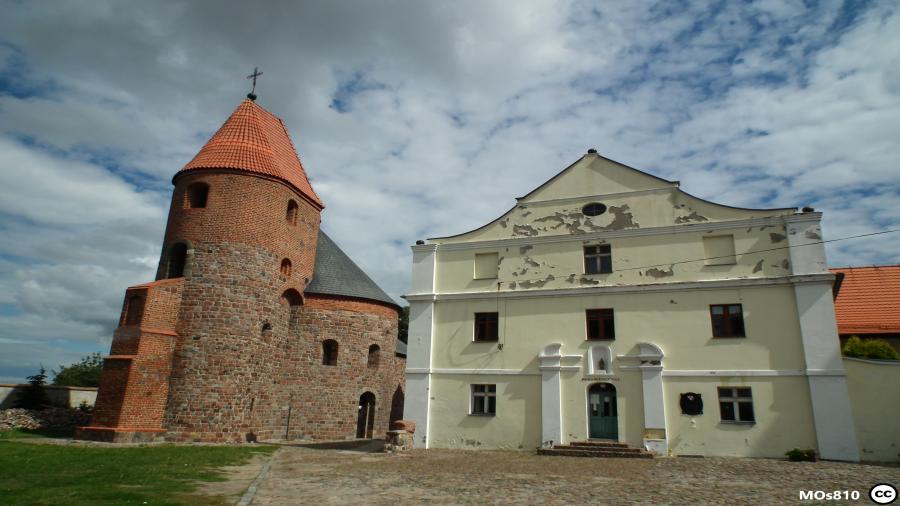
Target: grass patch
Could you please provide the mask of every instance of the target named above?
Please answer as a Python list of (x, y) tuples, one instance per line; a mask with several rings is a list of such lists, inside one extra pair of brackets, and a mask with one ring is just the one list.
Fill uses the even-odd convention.
[(230, 465), (241, 465), (258, 453), (272, 453), (276, 448), (272, 446), (187, 446), (167, 445), (119, 448), (11, 442), (8, 434), (15, 431), (0, 433), (0, 473), (0, 503), (7, 505), (113, 505), (130, 505), (221, 504), (219, 497), (187, 496), (196, 486), (196, 481), (222, 481), (218, 468)]
[(2, 431), (0, 431), (0, 440), (24, 438), (70, 438), (74, 435), (72, 430), (48, 429), (26, 429), (18, 428)]

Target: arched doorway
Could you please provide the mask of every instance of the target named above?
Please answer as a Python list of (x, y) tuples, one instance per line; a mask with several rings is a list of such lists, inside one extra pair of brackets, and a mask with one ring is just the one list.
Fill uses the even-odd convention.
[(370, 392), (365, 392), (360, 396), (358, 410), (357, 438), (372, 438), (375, 416), (376, 399), (374, 394)]
[(615, 386), (609, 383), (597, 383), (589, 386), (588, 396), (589, 437), (594, 438), (618, 440), (618, 423), (616, 390)]
[(389, 421), (392, 422), (403, 418), (405, 395), (401, 387), (398, 384), (392, 397), (390, 417)]

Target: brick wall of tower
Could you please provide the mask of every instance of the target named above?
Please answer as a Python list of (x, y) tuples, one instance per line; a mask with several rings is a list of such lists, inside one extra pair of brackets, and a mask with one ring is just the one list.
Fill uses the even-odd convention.
[[(281, 295), (290, 288), (302, 294), (314, 268), (320, 211), (295, 191), (279, 181), (238, 172), (197, 170), (177, 176), (158, 277), (166, 278), (169, 247), (179, 242), (188, 245), (184, 276), (130, 288), (104, 372), (92, 432), (82, 437), (120, 441), (141, 440), (154, 431), (163, 431), (168, 440), (242, 441), (250, 431), (261, 440), (291, 438), (343, 439), (355, 437), (360, 396), (367, 391), (376, 396), (375, 438), (385, 435), (392, 412), (399, 417), (405, 361), (395, 356), (398, 313), (393, 305), (352, 298), (305, 294), (301, 305), (290, 307)], [(206, 207), (192, 208), (186, 205), (186, 187), (199, 182), (209, 185)], [(148, 293), (140, 325), (129, 325), (128, 297)], [(333, 338), (340, 345), (336, 366), (322, 365), (322, 341)], [(378, 367), (368, 367), (369, 347), (374, 343), (380, 347)], [(296, 224), (287, 223), (286, 212), (289, 199), (298, 203)], [(286, 277), (281, 271), (281, 260), (289, 258), (293, 271)]]
[[(302, 292), (313, 271), (321, 212), (300, 195), (297, 191), (278, 180), (236, 171), (195, 170), (178, 175), (172, 199), (157, 279), (164, 278), (168, 247), (180, 241), (189, 241), (196, 256), (199, 244), (237, 244), (255, 246), (269, 253), (276, 259), (271, 265), (258, 264), (259, 274), (279, 273), (281, 259), (289, 258), (293, 266), (290, 278), (278, 278), (285, 284)], [(210, 185), (205, 208), (188, 208), (187, 189), (196, 182)], [(289, 200), (299, 204), (295, 224), (290, 224), (285, 217)], [(263, 259), (248, 259), (248, 269), (255, 262)], [(215, 261), (208, 252), (205, 259)], [(191, 264), (191, 275), (196, 264)]]
[[(289, 390), (293, 393), (290, 435), (294, 438), (339, 439), (356, 437), (358, 407), (361, 395), (366, 392), (374, 393), (376, 400), (376, 411), (374, 437), (383, 437), (388, 427), (395, 391), (405, 389), (404, 378), (405, 360), (395, 356), (398, 319), (397, 309), (392, 306), (371, 301), (350, 298), (308, 294), (305, 301), (296, 334), (292, 363), (286, 370), (293, 372), (289, 381)], [(329, 338), (338, 342), (338, 356), (336, 365), (324, 365), (322, 343)], [(377, 366), (369, 367), (369, 347), (374, 344), (380, 348)]]
[[(313, 272), (320, 212), (294, 190), (278, 181), (235, 172), (197, 171), (181, 175), (176, 180), (160, 271), (163, 275), (167, 247), (179, 241), (189, 242), (189, 268), (185, 272), (184, 292), (176, 330), (181, 337), (176, 346), (165, 423), (170, 439), (226, 441), (242, 440), (245, 434), (252, 431), (260, 438), (272, 437), (285, 406), (277, 400), (281, 394), (281, 370), (288, 343), (288, 307), (282, 302), (282, 294), (290, 288), (302, 293)], [(187, 208), (185, 194), (188, 186), (198, 182), (209, 185), (206, 208)], [(285, 220), (289, 200), (299, 205), (295, 223)], [(281, 260), (289, 258), (294, 267), (289, 278), (280, 273)], [(262, 330), (267, 323), (272, 330)]]
[(182, 279), (172, 279), (131, 287), (127, 290), (119, 325), (114, 334), (109, 356), (105, 358), (100, 385), (91, 424), (79, 430), (78, 437), (112, 441), (132, 441), (138, 439), (149, 439), (161, 432), (167, 400), (173, 353), (176, 341), (175, 324), (181, 300)]
[[(383, 437), (392, 415), (402, 417), (405, 359), (395, 356), (398, 316), (393, 306), (357, 299), (307, 294), (303, 305), (292, 315), (289, 307), (279, 304), (269, 321), (273, 330), (247, 336), (242, 349), (213, 356), (203, 351), (213, 341), (218, 349), (226, 348), (226, 339), (205, 335), (196, 341), (206, 340), (207, 346), (196, 345), (186, 335), (180, 354), (202, 357), (175, 367), (181, 378), (180, 394), (174, 387), (168, 411), (168, 439), (178, 441), (241, 441), (250, 431), (260, 439), (348, 439), (356, 437), (359, 400), (362, 393), (371, 392), (376, 396), (376, 416), (373, 437)], [(337, 365), (323, 365), (323, 340), (334, 339), (339, 346)], [(380, 347), (378, 367), (368, 367), (369, 347), (374, 344)]]

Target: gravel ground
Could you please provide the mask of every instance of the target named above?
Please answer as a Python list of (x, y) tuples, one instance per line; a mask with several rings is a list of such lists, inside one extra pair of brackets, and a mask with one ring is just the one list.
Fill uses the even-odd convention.
[(252, 501), (253, 505), (307, 504), (559, 504), (712, 504), (747, 505), (800, 503), (800, 490), (860, 491), (859, 501), (828, 501), (827, 504), (870, 504), (867, 491), (876, 483), (900, 484), (900, 467), (825, 462), (797, 463), (779, 460), (720, 458), (603, 459), (538, 456), (530, 452), (444, 450), (415, 451), (395, 455), (284, 446), (276, 455), (272, 466)]

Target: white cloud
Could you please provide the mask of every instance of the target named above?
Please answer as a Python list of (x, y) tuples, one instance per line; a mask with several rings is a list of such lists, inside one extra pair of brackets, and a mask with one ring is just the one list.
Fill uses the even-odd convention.
[[(0, 193), (0, 305), (12, 305), (22, 313), (3, 317), (7, 329), (0, 339), (35, 341), (34, 353), (46, 353), (57, 338), (81, 344), (84, 351), (109, 338), (126, 285), (151, 279), (158, 257), (172, 175), (187, 162), (248, 91), (244, 76), (256, 65), (264, 71), (257, 90), (261, 104), (285, 119), (313, 183), (325, 202), (324, 229), (395, 298), (408, 289), (409, 245), (420, 238), (458, 233), (484, 224), (592, 147), (614, 159), (682, 183), (688, 192), (736, 206), (813, 206), (824, 211), (828, 238), (900, 226), (900, 144), (895, 142), (900, 117), (900, 15), (890, 3), (876, 3), (862, 13), (831, 4), (811, 9), (797, 2), (703, 4), (556, 2), (266, 2), (264, 9), (239, 2), (129, 3), (99, 0), (86, 4), (66, 2), (8, 3), (0, 24), (0, 59), (21, 54), (27, 66), (8, 70), (0, 87)], [(827, 250), (834, 265), (898, 262), (898, 234), (830, 244)], [(356, 74), (379, 86), (343, 97), (350, 106), (342, 114), (330, 106), (338, 89)], [(21, 91), (7, 94), (1, 86), (13, 78)]]
[(102, 168), (92, 164), (53, 156), (33, 147), (29, 148), (17, 142), (0, 137), (0, 212), (46, 225), (63, 226), (77, 224), (83, 225), (120, 219), (125, 217), (136, 221), (161, 219), (158, 196), (138, 193), (119, 177)]

